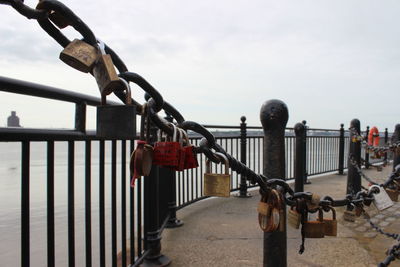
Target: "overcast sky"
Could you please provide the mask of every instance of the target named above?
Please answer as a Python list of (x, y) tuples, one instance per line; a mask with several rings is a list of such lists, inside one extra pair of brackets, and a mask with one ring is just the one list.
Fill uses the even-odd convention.
[[(249, 125), (260, 125), (259, 112), (263, 102), (270, 99), (282, 99), (289, 107), (289, 127), (304, 119), (314, 128), (338, 128), (341, 122), (348, 126), (351, 118), (359, 118), (363, 129), (367, 125), (393, 130), (396, 123), (400, 122), (398, 103), (400, 79), (400, 1), (355, 1), (343, 0), (319, 1), (265, 1), (205, 0), (199, 1), (157, 0), (135, 1), (130, 0), (108, 1), (84, 1), (72, 0), (63, 2), (89, 25), (97, 37), (105, 42), (117, 52), (131, 71), (139, 73), (159, 90), (167, 101), (174, 105), (187, 119), (207, 124), (238, 124), (242, 115), (247, 117)], [(94, 77), (70, 68), (58, 59), (61, 47), (41, 29), (36, 21), (24, 18), (9, 6), (0, 5), (0, 75), (44, 84), (92, 95), (100, 96)], [(11, 110), (16, 110), (21, 119), (21, 125), (28, 127), (69, 127), (73, 126), (74, 106), (70, 104), (0, 93), (0, 126), (5, 125), (6, 119)], [(143, 91), (133, 86), (133, 98), (143, 103)], [(91, 109), (88, 115), (89, 128), (95, 128), (95, 110)], [(80, 34), (71, 29), (62, 31), (71, 38), (81, 38)], [(25, 4), (34, 7), (37, 1), (26, 0)]]

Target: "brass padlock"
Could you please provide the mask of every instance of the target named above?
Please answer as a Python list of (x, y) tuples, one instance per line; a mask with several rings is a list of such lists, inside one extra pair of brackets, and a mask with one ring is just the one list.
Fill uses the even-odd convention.
[(98, 137), (109, 139), (134, 140), (136, 136), (136, 106), (132, 104), (131, 91), (129, 85), (125, 80), (121, 78), (121, 82), (125, 85), (126, 89), (126, 105), (106, 105), (106, 98), (102, 96), (102, 105), (97, 107), (97, 128), (96, 132)]
[(224, 154), (218, 152), (214, 154), (216, 154), (222, 159), (221, 163), (225, 164), (225, 174), (217, 174), (211, 173), (211, 163), (207, 158), (206, 163), (206, 172), (204, 175), (204, 196), (209, 196), (230, 197), (230, 189), (231, 177), (229, 173), (229, 162), (227, 158)]
[(350, 222), (355, 222), (356, 216), (355, 210), (349, 211), (351, 210), (345, 210), (343, 214), (343, 220)]
[[(265, 232), (272, 232), (277, 230), (282, 231), (284, 230), (284, 223), (283, 221), (284, 217), (282, 213), (282, 201), (279, 193), (276, 189), (272, 189), (268, 195), (262, 197), (261, 201), (259, 202), (258, 211), (258, 215), (259, 225), (261, 229)], [(261, 203), (266, 203), (264, 204)]]
[(65, 63), (70, 66), (82, 72), (87, 73), (91, 71), (99, 55), (96, 47), (93, 46), (83, 41), (75, 39), (68, 44), (60, 54), (59, 58)]
[(301, 221), (301, 215), (297, 210), (295, 206), (293, 206), (289, 209), (288, 214), (288, 224), (292, 227), (296, 229), (300, 229), (299, 228)]
[(323, 220), (323, 213), (321, 208), (319, 208), (318, 211), (318, 216), (316, 221), (306, 221), (304, 224), (304, 229), (305, 237), (308, 238), (323, 238), (325, 235), (325, 224)]
[(324, 229), (324, 234), (327, 236), (337, 236), (337, 227), (336, 212), (334, 208), (333, 207), (329, 207), (329, 208), (332, 212), (332, 219), (326, 219), (324, 218), (323, 220), (325, 224)]
[(116, 72), (111, 56), (105, 52), (105, 44), (101, 41), (99, 41), (99, 47), (100, 55), (98, 56), (93, 68), (93, 74), (95, 78), (99, 88), (101, 95), (104, 96), (111, 94), (113, 92), (121, 89), (121, 83), (119, 78)]

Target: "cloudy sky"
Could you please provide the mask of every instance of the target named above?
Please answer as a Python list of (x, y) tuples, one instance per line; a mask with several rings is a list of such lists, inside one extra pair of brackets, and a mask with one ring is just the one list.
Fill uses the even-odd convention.
[[(342, 121), (347, 126), (352, 118), (360, 118), (363, 128), (367, 125), (393, 129), (395, 123), (400, 122), (398, 105), (400, 78), (400, 1), (355, 1), (343, 0), (319, 1), (272, 1), (268, 0), (236, 1), (149, 0), (145, 1), (120, 0), (113, 2), (103, 0), (93, 1), (63, 1), (89, 25), (97, 37), (104, 41), (118, 53), (131, 71), (139, 73), (158, 89), (187, 119), (209, 124), (238, 124), (240, 116), (246, 115), (249, 125), (259, 125), (259, 111), (263, 102), (270, 99), (281, 99), (289, 106), (289, 127), (304, 119), (314, 128), (338, 128)], [(58, 59), (61, 47), (39, 27), (36, 21), (24, 18), (9, 6), (0, 5), (0, 75), (40, 83), (96, 96), (100, 96), (94, 78), (69, 67)], [(21, 118), (21, 124), (28, 127), (69, 127), (73, 126), (74, 106), (69, 104), (1, 93), (0, 104), (0, 126), (4, 125), (10, 111), (15, 109)], [(133, 86), (134, 98), (143, 103), (143, 91)], [(95, 109), (90, 109), (89, 114), (89, 128), (95, 128)], [(79, 34), (71, 29), (62, 30), (70, 38), (81, 38)], [(25, 0), (26, 4), (33, 7), (37, 1)]]

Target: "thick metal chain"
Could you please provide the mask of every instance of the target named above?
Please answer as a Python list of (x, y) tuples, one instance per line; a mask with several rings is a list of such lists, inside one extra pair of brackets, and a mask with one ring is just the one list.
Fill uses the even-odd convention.
[(362, 145), (366, 150), (377, 153), (383, 153), (391, 151), (395, 151), (400, 148), (400, 141), (393, 143), (389, 143), (388, 145), (384, 146), (376, 146), (368, 145), (368, 143), (364, 136), (359, 135), (357, 131), (353, 128), (351, 128), (349, 129), (352, 137), (353, 137), (351, 141), (354, 142), (361, 142)]

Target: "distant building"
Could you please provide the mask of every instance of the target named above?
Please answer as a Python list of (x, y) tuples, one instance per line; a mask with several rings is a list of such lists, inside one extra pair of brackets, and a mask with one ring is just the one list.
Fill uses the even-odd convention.
[(11, 111), (11, 116), (8, 117), (7, 122), (7, 127), (21, 127), (19, 120), (19, 118), (20, 117), (16, 116), (16, 111)]

